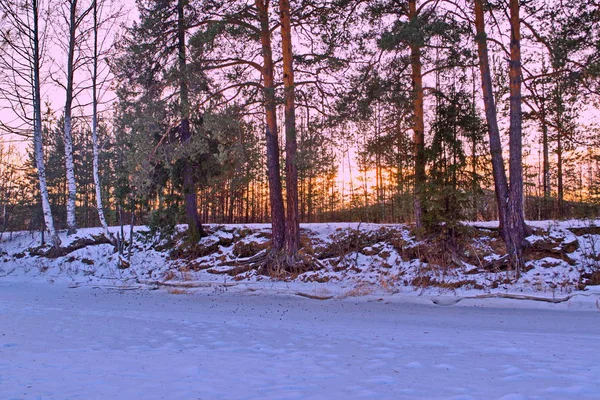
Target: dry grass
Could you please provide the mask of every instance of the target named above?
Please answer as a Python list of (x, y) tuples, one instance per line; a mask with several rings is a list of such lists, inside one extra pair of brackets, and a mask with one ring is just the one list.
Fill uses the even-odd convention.
[(174, 294), (178, 295), (186, 294), (190, 293), (186, 290), (178, 288), (169, 288), (168, 291), (169, 294)]
[(172, 280), (176, 277), (176, 273), (175, 272), (171, 270), (166, 270), (168, 271), (165, 271), (162, 277), (163, 282), (164, 281), (168, 281)]
[(359, 283), (352, 289), (346, 292), (341, 296), (342, 298), (353, 297), (360, 297), (368, 295), (373, 294), (375, 290), (371, 284), (367, 283)]

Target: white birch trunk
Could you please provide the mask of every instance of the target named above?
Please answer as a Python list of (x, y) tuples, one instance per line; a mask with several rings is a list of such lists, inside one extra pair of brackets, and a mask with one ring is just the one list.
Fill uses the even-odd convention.
[(73, 152), (72, 130), (71, 129), (72, 119), (71, 121), (70, 111), (65, 110), (64, 133), (65, 157), (66, 176), (68, 189), (67, 208), (67, 215), (68, 235), (76, 233), (77, 229), (75, 213), (76, 205), (75, 206), (76, 196), (76, 186), (74, 169)]
[(74, 59), (76, 35), (77, 21), (76, 11), (77, 5), (77, 0), (71, 0), (70, 5), (69, 34), (69, 40), (67, 60), (66, 100), (64, 114), (64, 131), (65, 163), (68, 193), (67, 204), (67, 216), (68, 234), (74, 234), (77, 230), (76, 217), (75, 213), (76, 209), (76, 187), (73, 156), (72, 121), (72, 107), (73, 95), (74, 73)]
[(98, 5), (97, 0), (94, 0), (92, 5), (93, 9), (93, 17), (94, 23), (93, 27), (94, 41), (93, 67), (92, 76), (92, 105), (93, 109), (92, 116), (92, 132), (93, 154), (93, 176), (95, 188), (97, 210), (99, 219), (107, 238), (112, 241), (114, 240), (109, 230), (107, 222), (104, 213), (101, 192), (101, 187), (99, 173), (99, 149), (97, 132), (98, 122), (98, 102), (97, 89), (98, 67)]
[(39, 181), (43, 214), (46, 228), (49, 232), (52, 245), (56, 248), (60, 248), (61, 242), (55, 229), (50, 204), (46, 178), (42, 139), (41, 106), (40, 73), (39, 29), (38, 20), (38, 5), (37, 0), (32, 0), (34, 26), (32, 42), (33, 52), (33, 88), (34, 124), (33, 129), (35, 160)]
[(46, 178), (44, 157), (43, 156), (43, 148), (41, 134), (41, 119), (36, 115), (35, 119), (34, 136), (34, 144), (36, 164), (40, 188), (44, 220), (47, 230), (49, 231), (51, 242), (54, 247), (60, 247), (61, 242), (55, 229), (50, 204)]
[(106, 219), (104, 214), (101, 193), (101, 187), (99, 175), (99, 150), (97, 134), (97, 109), (96, 90), (95, 81), (93, 88), (94, 96), (93, 105), (92, 128), (93, 156), (93, 176), (95, 188), (97, 210), (99, 219), (105, 233), (106, 237), (112, 240), (112, 236), (110, 233)]

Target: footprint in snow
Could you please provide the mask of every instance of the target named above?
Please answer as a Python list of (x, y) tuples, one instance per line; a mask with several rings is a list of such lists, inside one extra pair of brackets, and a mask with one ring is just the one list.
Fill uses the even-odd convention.
[(424, 366), (419, 362), (415, 361), (413, 362), (407, 363), (406, 366), (410, 368), (421, 368)]

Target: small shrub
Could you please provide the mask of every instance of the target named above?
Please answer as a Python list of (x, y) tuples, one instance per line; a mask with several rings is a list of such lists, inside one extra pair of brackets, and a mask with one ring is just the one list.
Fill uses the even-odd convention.
[(181, 214), (179, 208), (173, 206), (152, 211), (149, 216), (148, 225), (152, 236), (158, 235), (162, 239), (169, 238), (174, 235), (180, 214)]

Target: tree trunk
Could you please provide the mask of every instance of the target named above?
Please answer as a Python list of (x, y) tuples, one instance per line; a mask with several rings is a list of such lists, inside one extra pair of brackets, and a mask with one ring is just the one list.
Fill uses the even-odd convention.
[[(189, 119), (189, 96), (186, 57), (186, 46), (185, 39), (186, 29), (184, 11), (185, 0), (178, 0), (177, 6), (178, 10), (178, 19), (177, 23), (178, 31), (178, 40), (177, 44), (178, 48), (179, 73), (180, 95), (180, 115), (181, 119), (180, 128), (181, 141), (184, 145), (189, 142), (191, 138), (190, 124)], [(183, 189), (185, 200), (185, 205), (186, 219), (188, 226), (188, 239), (192, 242), (197, 242), (204, 233), (200, 218), (198, 211), (196, 185), (193, 174), (193, 167), (190, 159), (187, 156), (184, 161), (183, 178)]]
[(269, 23), (268, 6), (268, 0), (255, 0), (261, 29), (261, 40), (263, 60), (262, 77), (263, 75), (263, 90), (266, 119), (267, 172), (269, 185), (269, 200), (271, 216), (272, 232), (272, 244), (273, 250), (280, 250), (284, 247), (285, 235), (285, 217), (280, 173), (279, 148), (277, 128), (276, 109), (274, 74), (274, 68), (272, 55), (271, 34)]
[(489, 138), (496, 198), (497, 202), (499, 222), (499, 230), (502, 237), (508, 247), (511, 239), (507, 235), (506, 227), (508, 226), (507, 216), (508, 212), (508, 202), (509, 196), (507, 179), (503, 161), (501, 139), (497, 119), (496, 109), (493, 91), (487, 44), (487, 36), (485, 32), (484, 17), (482, 0), (474, 0), (475, 10), (475, 19), (477, 34), (478, 54), (484, 105), (488, 127)]
[(285, 240), (286, 254), (288, 258), (293, 260), (298, 250), (299, 244), (298, 192), (298, 176), (296, 156), (297, 150), (297, 139), (295, 119), (295, 98), (293, 56), (291, 32), (290, 9), (290, 5), (289, 0), (280, 0), (279, 4), (281, 20), (282, 51), (283, 59), (283, 75), (285, 99), (285, 121), (286, 143), (285, 147), (286, 159), (285, 163), (286, 169), (286, 219), (285, 223), (286, 229)]
[(557, 158), (557, 186), (558, 218), (562, 218), (564, 213), (564, 196), (563, 157), (562, 131), (559, 124), (559, 128), (557, 134), (557, 146), (556, 150)]
[(67, 234), (73, 234), (77, 232), (76, 214), (76, 186), (73, 155), (72, 122), (72, 109), (73, 97), (74, 75), (74, 59), (77, 24), (77, 0), (70, 0), (69, 30), (69, 38), (67, 60), (66, 99), (64, 113), (64, 135), (65, 157), (66, 176), (68, 192), (67, 203), (67, 222), (68, 230)]
[(557, 142), (556, 152), (557, 158), (557, 196), (558, 218), (562, 218), (564, 214), (564, 191), (563, 156), (563, 115), (564, 107), (561, 84), (560, 81), (556, 83), (555, 96)]
[(128, 263), (130, 263), (133, 250), (134, 236), (134, 232), (135, 210), (135, 200), (133, 194), (131, 196), (131, 211), (130, 220), (129, 241), (127, 259)]
[(509, 76), (510, 98), (510, 139), (509, 146), (510, 156), (509, 160), (510, 180), (508, 229), (511, 240), (511, 244), (508, 250), (512, 265), (518, 276), (524, 265), (523, 251), (526, 246), (525, 237), (526, 229), (524, 220), (523, 201), (522, 138), (521, 75), (520, 24), (520, 9), (519, 0), (510, 0), (511, 39), (510, 46), (510, 61)]
[(543, 173), (543, 190), (544, 198), (547, 199), (551, 197), (550, 172), (549, 151), (548, 128), (547, 124), (545, 121), (546, 115), (544, 102), (541, 109), (542, 117), (542, 136), (543, 158)]
[(98, 127), (98, 100), (97, 89), (98, 67), (98, 5), (96, 0), (93, 0), (93, 17), (94, 23), (93, 27), (94, 41), (93, 67), (92, 76), (92, 135), (93, 157), (93, 176), (96, 198), (96, 205), (99, 219), (105, 233), (106, 237), (112, 240), (112, 236), (109, 230), (107, 222), (105, 217), (101, 194), (101, 186), (99, 174), (99, 148), (97, 131)]
[[(424, 95), (423, 91), (422, 74), (421, 49), (416, 43), (410, 44), (413, 88), (413, 119), (414, 145), (415, 165), (414, 198), (414, 214), (416, 227), (420, 229), (423, 225), (423, 191), (426, 180), (425, 166), (426, 166), (424, 139), (424, 108), (423, 103)], [(409, 0), (409, 19), (414, 22), (417, 17), (416, 0)]]
[[(540, 120), (542, 132), (542, 181), (544, 202), (545, 205), (551, 195), (550, 171), (549, 152), (549, 145), (548, 130), (546, 104), (547, 100), (546, 95), (546, 88), (544, 80), (542, 83), (542, 92), (540, 108)], [(542, 65), (543, 71), (546, 71), (545, 62), (545, 57), (542, 60)]]
[(37, 0), (32, 0), (33, 26), (33, 53), (32, 57), (33, 87), (34, 97), (33, 101), (34, 111), (34, 133), (34, 149), (36, 162), (36, 166), (39, 180), (42, 208), (46, 229), (48, 229), (52, 246), (56, 248), (60, 248), (61, 242), (55, 229), (49, 198), (46, 177), (42, 138), (41, 104), (40, 73), (39, 27), (39, 13)]

